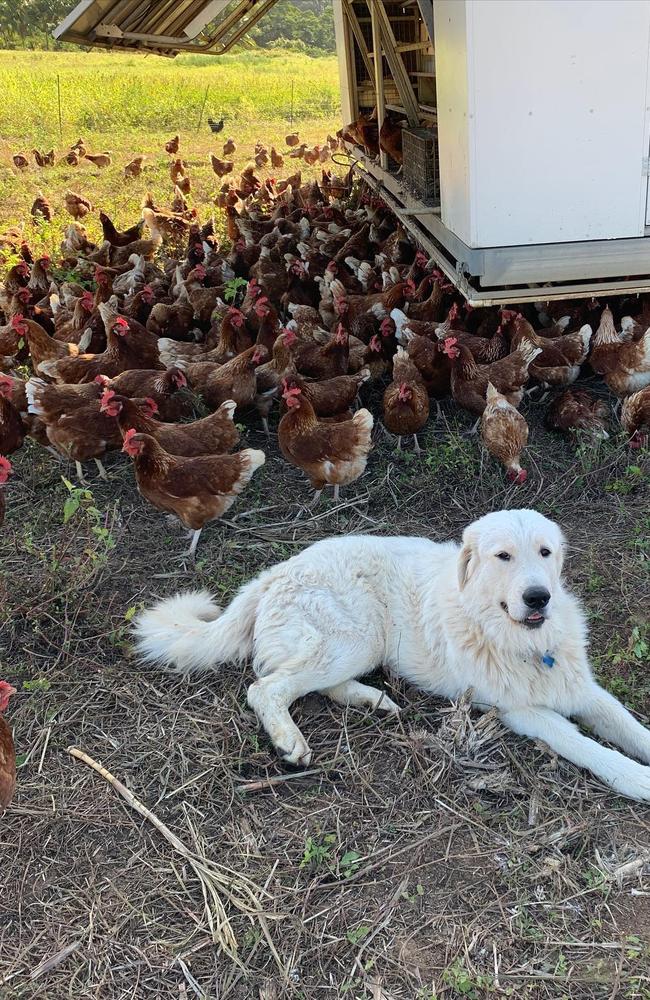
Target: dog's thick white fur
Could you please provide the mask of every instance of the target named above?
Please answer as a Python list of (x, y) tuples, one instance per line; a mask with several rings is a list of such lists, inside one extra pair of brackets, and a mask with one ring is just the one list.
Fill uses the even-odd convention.
[[(289, 762), (307, 764), (312, 756), (307, 742), (288, 712), (292, 702), (310, 692), (321, 692), (341, 704), (397, 712), (399, 708), (383, 693), (357, 680), (381, 664), (427, 692), (455, 699), (471, 688), (477, 707), (497, 707), (502, 722), (516, 733), (541, 740), (561, 756), (590, 771), (623, 795), (650, 802), (650, 768), (582, 734), (569, 716), (644, 764), (650, 763), (650, 732), (593, 679), (587, 656), (585, 622), (578, 601), (562, 586), (563, 541), (559, 527), (532, 509), (490, 513), (465, 529), (461, 546), (413, 537), (348, 536), (321, 541), (261, 574), (242, 588), (223, 613), (205, 592), (176, 595), (141, 615), (135, 626), (138, 652), (143, 659), (186, 672), (211, 668), (222, 662), (252, 660), (257, 679), (249, 688), (248, 701), (279, 752)], [(541, 611), (531, 611), (529, 596), (545, 592), (549, 599)]]

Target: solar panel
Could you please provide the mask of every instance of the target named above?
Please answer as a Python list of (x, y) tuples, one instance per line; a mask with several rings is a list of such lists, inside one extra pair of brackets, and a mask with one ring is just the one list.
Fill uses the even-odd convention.
[(56, 39), (78, 44), (155, 53), (172, 56), (184, 51), (218, 54), (226, 51), (275, 4), (278, 0), (82, 0), (53, 32)]

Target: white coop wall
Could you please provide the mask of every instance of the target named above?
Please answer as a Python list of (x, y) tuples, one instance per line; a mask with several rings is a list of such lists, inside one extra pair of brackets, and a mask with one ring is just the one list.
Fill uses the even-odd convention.
[(472, 248), (644, 236), (648, 182), (649, 122), (648, 70), (650, 46), (650, 3), (645, 0), (525, 0), (434, 0), (442, 223)]

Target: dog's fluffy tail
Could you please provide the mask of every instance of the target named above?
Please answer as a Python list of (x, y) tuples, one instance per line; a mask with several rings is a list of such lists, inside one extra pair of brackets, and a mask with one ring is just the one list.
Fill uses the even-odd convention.
[(144, 662), (153, 663), (179, 673), (191, 673), (213, 668), (220, 664), (243, 661), (251, 655), (256, 611), (262, 591), (258, 580), (253, 580), (242, 589), (223, 612), (207, 591), (190, 592), (176, 595), (160, 602), (138, 616), (134, 624), (135, 648), (137, 657)]

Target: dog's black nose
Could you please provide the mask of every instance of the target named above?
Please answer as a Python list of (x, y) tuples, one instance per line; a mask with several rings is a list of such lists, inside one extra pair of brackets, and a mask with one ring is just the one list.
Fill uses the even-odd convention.
[(551, 596), (548, 590), (542, 587), (529, 587), (523, 594), (523, 601), (528, 607), (534, 610), (542, 610), (548, 603)]

